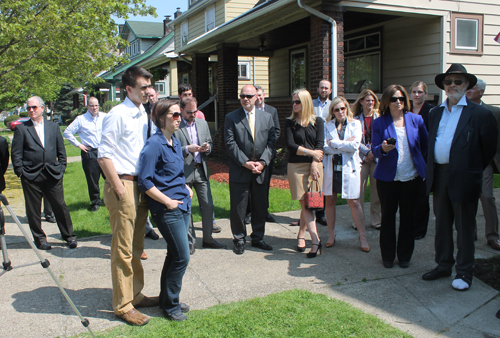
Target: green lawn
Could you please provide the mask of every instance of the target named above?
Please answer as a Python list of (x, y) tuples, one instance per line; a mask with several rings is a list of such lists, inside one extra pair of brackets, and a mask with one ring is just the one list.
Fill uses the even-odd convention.
[(342, 301), (331, 299), (324, 295), (301, 290), (292, 290), (269, 295), (265, 297), (214, 306), (208, 309), (188, 312), (189, 321), (180, 322), (171, 322), (163, 318), (152, 318), (148, 324), (142, 327), (136, 327), (124, 325), (100, 332), (94, 332), (99, 337), (134, 337), (139, 338), (162, 337), (236, 337), (240, 338), (247, 337), (372, 337), (411, 337), (411, 336), (385, 323), (376, 317), (365, 313)]

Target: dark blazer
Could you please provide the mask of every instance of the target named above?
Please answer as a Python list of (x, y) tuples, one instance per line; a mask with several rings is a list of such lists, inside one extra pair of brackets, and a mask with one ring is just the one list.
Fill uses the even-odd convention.
[(4, 175), (8, 167), (9, 161), (9, 152), (7, 140), (4, 137), (0, 136), (0, 165), (1, 169), (0, 182), (0, 194), (6, 188)]
[(226, 149), (230, 158), (229, 169), (229, 173), (230, 181), (237, 183), (245, 183), (249, 182), (254, 174), (249, 170), (242, 166), (248, 161), (264, 161), (266, 165), (263, 171), (257, 178), (257, 183), (261, 184), (265, 182), (267, 172), (272, 158), (272, 148), (276, 141), (275, 136), (273, 117), (268, 113), (255, 108), (255, 142), (252, 137), (245, 110), (241, 107), (225, 116), (224, 136)]
[[(372, 139), (373, 153), (379, 160), (374, 171), (373, 177), (379, 180), (389, 182), (393, 181), (396, 175), (398, 156), (398, 139), (391, 114), (386, 114), (373, 121), (373, 130)], [(428, 146), (428, 134), (421, 116), (411, 113), (404, 113), (406, 134), (413, 162), (420, 177), (426, 178), (426, 164), (424, 158), (427, 154)], [(396, 139), (396, 148), (382, 155), (382, 142), (392, 137)]]
[[(486, 104), (482, 101), (482, 106), (487, 109), (491, 111), (496, 120), (497, 124), (497, 128), (500, 133), (500, 108), (490, 105)], [(497, 146), (496, 153), (493, 160), (496, 170), (495, 172), (500, 172), (500, 134), (499, 136)]]
[(63, 138), (59, 128), (58, 124), (50, 121), (44, 121), (44, 127), (45, 147), (43, 147), (32, 121), (30, 120), (16, 127), (12, 144), (11, 155), (14, 171), (19, 178), (22, 175), (30, 180), (34, 180), (42, 171), (45, 168), (50, 175), (58, 180), (62, 178), (66, 167), (66, 155)]
[[(420, 115), (423, 119), (427, 131), (429, 131), (429, 113), (431, 109), (435, 107), (435, 106), (430, 104), (426, 101), (425, 101), (418, 115)], [(413, 101), (412, 103), (412, 111), (413, 109)]]
[[(467, 99), (467, 105), (463, 108), (452, 142), (450, 150), (448, 176), (448, 185), (449, 197), (452, 202), (461, 203), (477, 202), (481, 194), (483, 171), (493, 158), (497, 149), (498, 133), (495, 119), (489, 110)], [(429, 113), (429, 145), (427, 174), (426, 178), (427, 184), (427, 193), (431, 192), (433, 188), (434, 160), (434, 150), (438, 127), (445, 107), (437, 107)]]
[[(281, 133), (280, 125), (278, 116), (277, 109), (273, 107), (266, 104), (264, 106), (264, 111), (265, 111), (271, 114), (274, 123), (275, 133), (275, 138), (276, 142), (275, 143), (277, 142)], [(274, 159), (275, 159), (277, 155), (276, 150), (276, 145), (274, 144), (272, 148), (273, 158)]]
[[(186, 153), (186, 147), (191, 144), (191, 140), (189, 135), (186, 129), (186, 125), (183, 119), (181, 122), (179, 128), (173, 135), (181, 142), (182, 153), (184, 157), (184, 175), (186, 178), (186, 182), (192, 182), (195, 162), (194, 161), (194, 154), (190, 152)], [(207, 141), (211, 147), (209, 151), (200, 153), (204, 172), (207, 179), (208, 179), (209, 175), (207, 164), (207, 157), (210, 153), (212, 149), (213, 145), (208, 123), (204, 120), (195, 117), (195, 121), (199, 144), (200, 145)]]

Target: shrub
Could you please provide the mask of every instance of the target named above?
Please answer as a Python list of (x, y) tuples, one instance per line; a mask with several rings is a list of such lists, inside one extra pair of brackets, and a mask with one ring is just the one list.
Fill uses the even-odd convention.
[(106, 113), (107, 113), (115, 106), (121, 103), (121, 101), (106, 101), (103, 105), (102, 107), (102, 111)]
[(22, 118), (23, 117), (29, 117), (29, 115), (27, 111), (20, 112), (20, 115), (18, 115)]
[(20, 116), (18, 115), (13, 115), (6, 117), (4, 121), (5, 125), (8, 127), (9, 123), (14, 121), (20, 118)]

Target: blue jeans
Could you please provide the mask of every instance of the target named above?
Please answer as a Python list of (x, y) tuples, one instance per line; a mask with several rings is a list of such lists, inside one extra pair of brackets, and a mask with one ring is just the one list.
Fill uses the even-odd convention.
[(190, 212), (184, 212), (178, 208), (172, 209), (165, 208), (153, 216), (156, 224), (163, 237), (167, 243), (167, 252), (161, 276), (160, 307), (169, 314), (180, 312), (180, 307), (179, 296), (182, 285), (182, 280), (190, 259), (190, 253), (188, 241), (188, 232), (190, 221)]

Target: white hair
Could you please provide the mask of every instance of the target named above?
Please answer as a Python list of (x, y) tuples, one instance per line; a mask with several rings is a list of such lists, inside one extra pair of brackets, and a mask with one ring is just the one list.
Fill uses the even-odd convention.
[(485, 90), (486, 86), (486, 83), (482, 80), (478, 78), (477, 80), (477, 84), (476, 85), (479, 90)]

